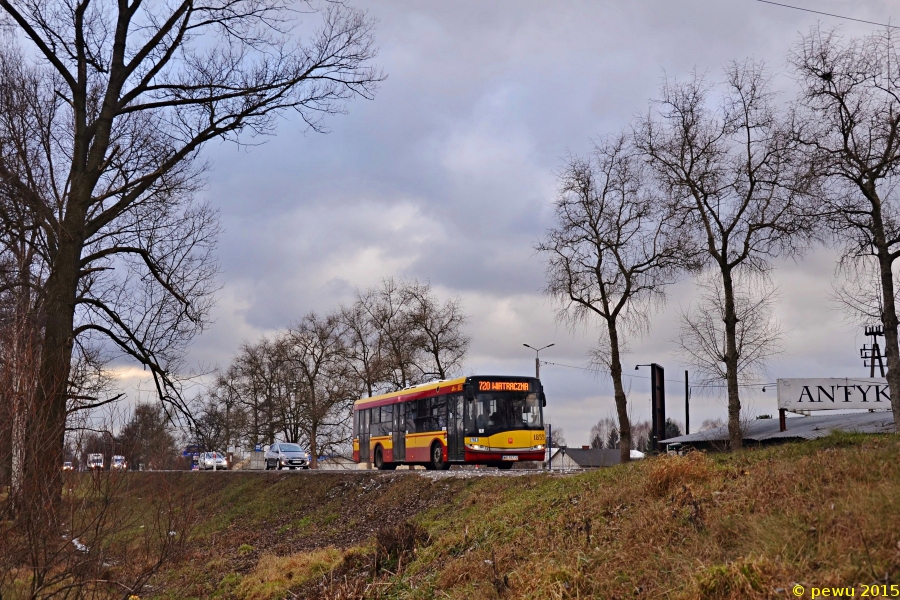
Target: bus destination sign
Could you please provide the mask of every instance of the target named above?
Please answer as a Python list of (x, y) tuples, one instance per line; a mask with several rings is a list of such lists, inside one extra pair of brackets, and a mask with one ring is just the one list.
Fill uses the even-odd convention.
[(479, 391), (505, 391), (526, 392), (530, 391), (530, 383), (526, 381), (522, 382), (508, 381), (479, 381)]

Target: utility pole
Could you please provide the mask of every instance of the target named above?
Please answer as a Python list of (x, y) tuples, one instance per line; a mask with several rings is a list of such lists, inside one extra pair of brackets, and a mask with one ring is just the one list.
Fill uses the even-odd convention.
[(665, 411), (665, 389), (664, 370), (662, 366), (656, 363), (636, 365), (634, 370), (638, 370), (642, 366), (647, 366), (651, 367), (651, 404), (652, 426), (651, 436), (652, 448), (657, 452), (662, 451), (660, 441), (665, 439), (665, 426), (666, 422)]
[(523, 343), (523, 347), (524, 346), (535, 351), (536, 352), (535, 365), (535, 376), (538, 380), (540, 377), (540, 368), (539, 353), (540, 351), (551, 347), (555, 345), (555, 342), (540, 348), (535, 348), (527, 344)]
[(877, 338), (884, 335), (883, 325), (874, 325), (872, 326), (865, 326), (865, 335), (872, 338), (872, 348), (867, 348), (865, 344), (860, 352), (865, 366), (870, 366), (870, 378), (875, 378), (875, 364), (878, 363), (881, 378), (885, 376), (885, 371), (883, 361), (884, 356), (880, 349)]
[(548, 437), (547, 442), (545, 445), (548, 450), (547, 452), (548, 458), (548, 471), (552, 471), (552, 424), (548, 424)]
[(689, 406), (690, 392), (688, 376), (688, 372), (689, 371), (685, 370), (685, 430), (684, 434), (688, 435), (690, 430), (689, 425)]

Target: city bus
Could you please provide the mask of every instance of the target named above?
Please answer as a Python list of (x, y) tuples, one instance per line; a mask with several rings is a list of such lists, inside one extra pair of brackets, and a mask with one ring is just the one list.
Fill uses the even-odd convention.
[(445, 470), (452, 464), (480, 464), (506, 469), (519, 461), (544, 461), (545, 437), (542, 412), (546, 402), (542, 386), (537, 378), (502, 376), (471, 376), (419, 385), (399, 391), (357, 400), (353, 408), (353, 458), (358, 463), (373, 463), (379, 470), (393, 470), (399, 465), (424, 465), (426, 469)]

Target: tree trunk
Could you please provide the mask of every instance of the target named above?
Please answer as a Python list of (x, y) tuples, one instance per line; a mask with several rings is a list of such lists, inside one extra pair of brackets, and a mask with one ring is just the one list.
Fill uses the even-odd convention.
[(895, 430), (900, 432), (900, 344), (898, 344), (898, 319), (896, 309), (892, 268), (892, 261), (887, 245), (884, 241), (883, 228), (880, 228), (875, 241), (880, 270), (880, 280), (883, 303), (882, 321), (885, 339), (885, 353), (887, 358), (888, 368), (886, 376), (891, 395), (891, 406), (893, 415)]
[(317, 445), (316, 441), (317, 435), (317, 426), (313, 425), (310, 431), (310, 469), (317, 469), (318, 465), (317, 458)]
[(734, 286), (731, 269), (722, 268), (724, 300), (724, 314), (726, 345), (725, 359), (728, 400), (728, 425), (730, 448), (736, 450), (742, 448), (742, 436), (740, 420), (741, 405), (739, 396), (738, 377), (738, 354), (736, 338), (737, 320), (734, 297)]
[(33, 409), (27, 416), (26, 434), (29, 440), (23, 473), (23, 489), (27, 497), (35, 500), (40, 499), (56, 504), (61, 494), (60, 482), (61, 466), (64, 459), (64, 441), (66, 421), (67, 385), (70, 373), (73, 344), (74, 313), (82, 247), (78, 215), (71, 213), (63, 225), (57, 255), (51, 263), (55, 267), (47, 279), (45, 304), (43, 308), (44, 334), (41, 347), (38, 375), (38, 386), (35, 391)]
[(615, 320), (609, 319), (607, 321), (610, 340), (610, 373), (614, 387), (614, 395), (619, 425), (620, 463), (630, 462), (631, 440), (631, 434), (630, 423), (627, 410), (627, 399), (622, 382), (622, 370), (617, 330)]

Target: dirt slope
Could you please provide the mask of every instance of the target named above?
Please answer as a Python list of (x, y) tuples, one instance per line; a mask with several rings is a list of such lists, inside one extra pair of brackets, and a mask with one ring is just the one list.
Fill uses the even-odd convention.
[(199, 512), (188, 559), (156, 579), (148, 595), (171, 598), (552, 598), (706, 598), (793, 597), (792, 586), (802, 584), (807, 598), (816, 586), (852, 586), (859, 597), (864, 586), (900, 584), (900, 437), (846, 436), (727, 455), (654, 458), (628, 465), (563, 477), (541, 474), (513, 477), (424, 477), (412, 474), (172, 474)]

